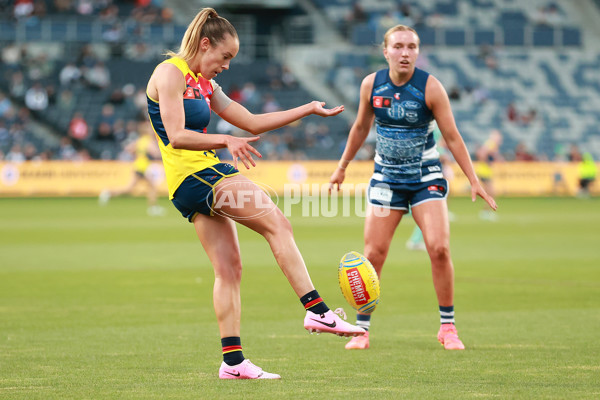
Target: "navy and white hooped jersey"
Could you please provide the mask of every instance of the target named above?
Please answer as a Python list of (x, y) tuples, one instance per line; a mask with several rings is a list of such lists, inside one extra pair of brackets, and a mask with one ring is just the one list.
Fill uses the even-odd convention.
[(380, 70), (376, 73), (371, 96), (371, 104), (374, 111), (377, 132), (376, 141), (375, 170), (372, 178), (380, 182), (393, 183), (412, 183), (425, 182), (443, 177), (441, 165), (433, 134), (435, 124), (432, 112), (427, 106), (425, 100), (425, 89), (429, 73), (415, 67), (414, 74), (408, 82), (401, 86), (394, 85), (389, 76), (389, 69)]

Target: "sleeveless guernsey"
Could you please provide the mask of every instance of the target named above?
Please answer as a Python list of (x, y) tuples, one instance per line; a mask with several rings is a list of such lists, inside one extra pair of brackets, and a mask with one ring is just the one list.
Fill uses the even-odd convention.
[[(174, 149), (171, 145), (162, 121), (159, 102), (151, 98), (147, 94), (148, 112), (152, 126), (157, 136), (163, 162), (170, 199), (174, 198), (174, 193), (187, 176), (211, 166), (220, 162), (214, 150), (198, 150)], [(183, 98), (185, 113), (185, 129), (197, 132), (197, 134), (206, 134), (206, 128), (210, 122), (211, 104), (211, 99), (215, 91), (220, 88), (217, 84), (194, 73), (183, 59), (175, 57), (166, 60), (162, 63), (170, 63), (176, 66), (184, 76), (186, 83), (186, 88)]]
[(429, 74), (421, 69), (415, 68), (414, 74), (408, 82), (401, 86), (394, 85), (389, 77), (389, 69), (380, 70), (376, 74), (371, 96), (371, 104), (375, 113), (376, 131), (376, 145), (375, 166), (373, 179), (381, 182), (402, 184), (426, 182), (434, 179), (443, 178), (441, 165), (433, 134), (435, 124), (431, 110), (427, 106), (425, 100), (425, 88)]

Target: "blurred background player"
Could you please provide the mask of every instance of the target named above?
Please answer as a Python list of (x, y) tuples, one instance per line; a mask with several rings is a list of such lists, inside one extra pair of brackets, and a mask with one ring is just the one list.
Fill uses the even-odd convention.
[[(504, 159), (499, 150), (503, 140), (501, 132), (497, 129), (491, 131), (487, 140), (476, 151), (476, 158), (478, 162), (475, 169), (477, 175), (486, 192), (492, 197), (496, 197), (496, 192), (493, 179), (493, 164), (496, 162), (503, 161)], [(497, 221), (497, 215), (485, 207), (479, 213), (480, 219), (490, 221)]]
[(588, 151), (582, 155), (582, 160), (578, 164), (579, 186), (578, 197), (586, 198), (590, 196), (590, 187), (594, 182), (597, 176), (597, 167), (594, 160), (592, 156)]
[[(227, 96), (214, 80), (217, 75), (229, 69), (231, 61), (239, 52), (239, 37), (233, 25), (211, 8), (204, 8), (198, 13), (185, 32), (178, 53), (168, 52), (169, 58), (157, 66), (149, 80), (147, 87), (148, 114), (159, 141), (170, 197), (174, 205), (189, 222), (193, 223), (203, 247), (212, 263), (215, 275), (213, 301), (221, 338), (223, 361), (219, 369), (219, 379), (279, 379), (280, 375), (266, 372), (244, 357), (241, 344), (241, 304), (240, 289), (242, 266), (236, 221), (263, 236), (268, 242), (277, 262), (305, 309), (304, 328), (310, 331), (326, 332), (344, 336), (363, 335), (365, 331), (340, 319), (326, 304), (315, 289), (294, 239), (290, 223), (266, 193), (237, 170), (238, 158), (247, 169), (256, 165), (251, 155), (262, 156), (252, 145), (259, 137), (237, 137), (225, 134), (206, 134), (212, 111), (234, 126), (256, 135), (279, 128), (309, 115), (336, 116), (344, 110), (343, 106), (325, 110), (323, 102), (314, 101), (289, 110), (255, 114)], [(231, 154), (234, 165), (221, 163), (214, 149), (226, 149)]]
[(127, 186), (120, 189), (112, 190), (106, 189), (101, 192), (99, 198), (100, 205), (106, 205), (112, 197), (120, 196), (132, 193), (138, 184), (143, 181), (146, 185), (147, 209), (148, 214), (152, 216), (159, 216), (165, 214), (165, 209), (157, 204), (157, 186), (149, 172), (149, 168), (152, 160), (160, 159), (161, 155), (152, 130), (150, 123), (146, 121), (138, 124), (139, 137), (135, 141), (131, 142), (125, 147), (125, 151), (129, 153), (134, 157), (133, 166), (133, 172), (131, 180)]
[[(431, 263), (434, 287), (437, 295), (441, 325), (437, 337), (446, 350), (461, 350), (465, 347), (458, 337), (454, 322), (454, 270), (449, 249), (449, 226), (446, 200), (448, 189), (433, 136), (434, 119), (438, 125), (449, 149), (471, 184), (471, 197), (473, 201), (480, 195), (493, 210), (497, 208), (494, 199), (488, 195), (479, 182), (464, 142), (456, 126), (446, 91), (436, 78), (415, 66), (419, 53), (419, 37), (415, 30), (405, 25), (398, 25), (385, 32), (382, 51), (390, 67), (369, 75), (362, 81), (358, 114), (349, 134), (348, 140), (337, 169), (330, 178), (330, 190), (336, 186), (338, 190), (345, 178), (345, 170), (364, 142), (374, 121), (377, 129), (375, 167), (368, 189), (368, 207), (364, 231), (365, 255), (371, 262), (380, 277), (394, 233), (403, 216), (411, 209), (415, 221), (422, 231)], [(346, 349), (364, 349), (369, 347), (369, 331), (363, 337), (353, 339), (346, 345)], [(357, 314), (357, 325), (369, 330), (371, 315)]]

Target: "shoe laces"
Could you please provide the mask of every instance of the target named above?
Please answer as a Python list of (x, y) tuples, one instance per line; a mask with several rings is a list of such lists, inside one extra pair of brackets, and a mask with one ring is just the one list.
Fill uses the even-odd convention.
[(347, 316), (343, 308), (338, 308), (333, 312), (344, 319), (342, 320), (346, 320), (347, 318)]

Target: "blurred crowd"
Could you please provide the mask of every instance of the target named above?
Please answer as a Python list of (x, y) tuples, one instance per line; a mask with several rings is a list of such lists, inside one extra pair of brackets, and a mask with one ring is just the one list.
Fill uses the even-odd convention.
[[(145, 90), (143, 86), (130, 83), (119, 86), (113, 85), (110, 72), (104, 60), (95, 53), (91, 45), (83, 45), (73, 56), (61, 63), (44, 53), (30, 52), (27, 44), (7, 46), (1, 50), (5, 85), (5, 91), (0, 91), (0, 160), (14, 161), (59, 159), (64, 160), (109, 159), (129, 160), (131, 156), (122, 149), (138, 137), (138, 124), (147, 119)], [(303, 160), (311, 158), (311, 152), (327, 152), (334, 158), (338, 157), (343, 148), (349, 125), (344, 125), (344, 132), (335, 132), (321, 119), (309, 119), (301, 124), (282, 128), (273, 134), (266, 134), (257, 144), (258, 149), (268, 160)], [(229, 96), (253, 112), (274, 112), (282, 108), (277, 95), (289, 90), (297, 90), (299, 85), (291, 71), (284, 66), (273, 64), (265, 70), (264, 81), (256, 83), (252, 81), (231, 84), (224, 88)], [(53, 145), (39, 141), (34, 133), (35, 120), (48, 122), (50, 111), (62, 117), (68, 116), (68, 121), (59, 140)], [(510, 103), (506, 109), (505, 121), (522, 126), (532, 123), (536, 118), (536, 110), (532, 108), (520, 109), (518, 104)], [(81, 107), (76, 93), (100, 94), (104, 96), (98, 110), (99, 117), (92, 125)], [(510, 149), (503, 154), (504, 160), (535, 161), (547, 160), (546, 156), (538, 154), (524, 143), (518, 143), (514, 149)], [(479, 102), (486, 101), (485, 91), (480, 88), (454, 88), (449, 89), (450, 101), (459, 101), (466, 96), (472, 96)], [(239, 135), (246, 134), (213, 114), (210, 131), (216, 133)], [(579, 162), (582, 158), (576, 143), (568, 151), (562, 147), (556, 148), (556, 158)], [(368, 140), (357, 159), (372, 159), (375, 147), (372, 140)], [(229, 157), (225, 150), (218, 153), (224, 160)]]
[[(410, 26), (418, 30), (425, 27), (432, 28), (444, 27), (447, 23), (445, 15), (438, 11), (427, 11), (419, 2), (411, 1), (396, 1), (394, 6), (381, 11), (380, 7), (372, 8), (372, 4), (366, 6), (364, 1), (354, 0), (343, 15), (341, 28), (348, 38), (353, 27), (359, 24), (367, 24), (376, 30), (379, 38), (390, 27), (400, 24)], [(558, 27), (566, 23), (563, 12), (555, 2), (549, 1), (536, 7), (531, 7), (531, 11), (522, 16), (527, 20), (523, 21), (536, 26), (545, 26)], [(455, 7), (450, 3), (449, 6)]]
[[(141, 76), (137, 82), (116, 83), (109, 67), (113, 59), (124, 59), (153, 66), (160, 61), (166, 46), (155, 47), (141, 39), (141, 30), (133, 30), (133, 38), (123, 39), (124, 25), (172, 22), (173, 13), (162, 0), (137, 0), (129, 2), (78, 0), (20, 0), (9, 2), (0, 0), (0, 14), (5, 18), (37, 24), (48, 15), (72, 15), (99, 19), (113, 26), (102, 34), (104, 48), (88, 44), (70, 45), (57, 52), (37, 48), (30, 43), (12, 43), (3, 46), (1, 51), (0, 82), (0, 160), (18, 161), (55, 159), (66, 160), (109, 159), (128, 160), (131, 156), (123, 150), (138, 137), (138, 124), (147, 119), (145, 88), (147, 76)], [(308, 118), (299, 124), (285, 127), (272, 134), (265, 135), (257, 144), (258, 149), (268, 160), (301, 160), (313, 158), (334, 159), (340, 157), (350, 126), (342, 118), (338, 118), (334, 127), (330, 121), (318, 118)], [(246, 81), (219, 81), (229, 96), (254, 112), (272, 112), (311, 100), (310, 96), (303, 92), (293, 73), (284, 65), (273, 62)], [(344, 18), (347, 28), (359, 22), (374, 24), (382, 29), (399, 23), (418, 27), (423, 24), (434, 27), (443, 24), (443, 17), (436, 13), (425, 15), (406, 2), (400, 2), (386, 13), (368, 14), (356, 0)], [(504, 116), (505, 122), (525, 127), (538, 119), (536, 109), (512, 102), (508, 105)], [(452, 87), (448, 89), (451, 102), (460, 101), (467, 97), (475, 104), (485, 103), (491, 94), (483, 87)], [(528, 161), (544, 160), (549, 157), (538, 154), (525, 143), (519, 143), (512, 149), (504, 149), (503, 158), (507, 160)], [(532, 19), (537, 24), (560, 24), (560, 13), (550, 4), (539, 9)], [(241, 135), (245, 134), (213, 114), (209, 132)], [(498, 64), (493, 46), (481, 45), (478, 57), (487, 68), (494, 69)], [(355, 67), (347, 78), (338, 69), (336, 79), (358, 82), (369, 72), (366, 68)], [(375, 151), (373, 134), (356, 157), (365, 160), (372, 159)], [(577, 161), (577, 143), (569, 151), (557, 146), (555, 158)], [(54, 141), (45, 140), (39, 132), (41, 126), (59, 135)], [(428, 69), (428, 55), (423, 51), (417, 67)], [(290, 93), (306, 97), (294, 99), (289, 104)], [(219, 151), (220, 157), (228, 159), (227, 151)], [(138, 33), (141, 40), (134, 40)]]
[[(4, 93), (2, 93), (2, 123), (11, 133), (31, 129), (35, 126), (23, 121), (32, 117), (39, 122), (52, 126), (61, 136), (60, 143), (50, 147), (45, 143), (39, 143), (32, 139), (33, 135), (13, 133), (0, 135), (0, 159), (20, 159), (17, 155), (27, 146), (28, 152), (26, 158), (59, 159), (123, 159), (122, 149), (137, 136), (137, 124), (147, 119), (145, 87), (146, 76), (137, 83), (114, 84), (108, 65), (112, 60), (100, 57), (91, 45), (82, 45), (70, 58), (54, 58), (43, 52), (39, 53), (27, 44), (6, 46), (2, 51)], [(311, 151), (329, 152), (333, 156), (338, 156), (339, 138), (332, 138), (329, 125), (319, 119), (309, 119), (299, 124), (283, 128), (276, 133), (264, 136), (257, 146), (260, 151), (271, 160), (291, 160), (308, 159)], [(224, 89), (230, 97), (254, 112), (273, 112), (282, 109), (281, 101), (286, 99), (286, 93), (298, 93), (299, 85), (291, 71), (284, 66), (273, 63), (263, 72), (264, 77), (260, 80), (224, 85)], [(240, 135), (245, 134), (213, 114), (210, 132)], [(85, 106), (90, 98), (99, 99), (98, 108)], [(153, 54), (149, 63), (154, 66), (160, 59), (160, 54)], [(133, 61), (140, 62), (138, 57), (132, 56)], [(222, 152), (221, 156), (228, 158), (227, 152)], [(297, 106), (306, 99), (298, 99)]]
[(122, 17), (142, 23), (165, 22), (171, 22), (173, 17), (173, 11), (165, 5), (163, 0), (135, 0), (128, 2), (108, 0), (19, 0), (13, 1), (1, 0), (0, 5), (0, 11), (4, 17), (8, 17), (17, 20), (25, 20), (30, 24), (34, 24), (48, 15), (74, 15), (84, 17), (96, 17), (105, 22), (119, 24)]

